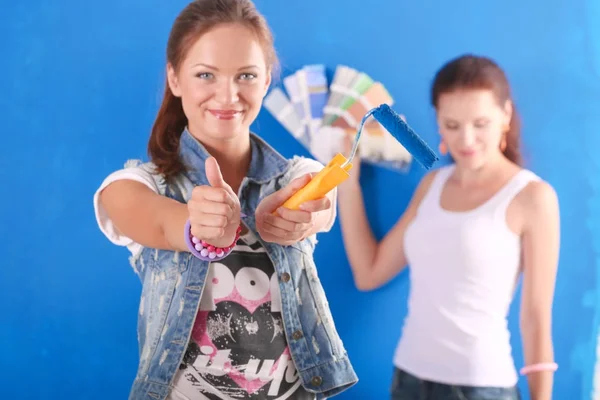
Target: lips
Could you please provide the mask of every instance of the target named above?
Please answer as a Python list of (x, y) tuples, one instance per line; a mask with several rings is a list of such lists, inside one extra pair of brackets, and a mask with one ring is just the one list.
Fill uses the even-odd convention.
[(463, 150), (458, 153), (465, 157), (473, 156), (475, 154), (475, 150)]
[(233, 110), (221, 110), (209, 109), (211, 110), (207, 110), (216, 118), (222, 120), (231, 120), (237, 117), (243, 113), (241, 111)]

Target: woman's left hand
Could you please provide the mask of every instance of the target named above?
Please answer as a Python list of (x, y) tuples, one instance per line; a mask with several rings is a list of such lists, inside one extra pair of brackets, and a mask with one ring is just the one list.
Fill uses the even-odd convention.
[(316, 232), (315, 222), (319, 213), (330, 211), (332, 206), (330, 199), (327, 197), (302, 203), (299, 210), (291, 210), (280, 206), (295, 193), (307, 184), (312, 178), (312, 174), (307, 174), (292, 181), (289, 185), (270, 195), (264, 198), (258, 206), (255, 213), (257, 230), (261, 237), (265, 241), (282, 245), (290, 245), (302, 240)]

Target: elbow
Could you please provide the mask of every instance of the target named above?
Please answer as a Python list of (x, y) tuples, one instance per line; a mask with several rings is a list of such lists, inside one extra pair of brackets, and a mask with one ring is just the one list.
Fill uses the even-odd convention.
[(354, 280), (355, 284), (355, 287), (361, 292), (369, 292), (374, 290), (378, 288), (379, 286), (375, 280), (368, 276), (360, 276), (362, 277), (355, 276)]
[(529, 338), (535, 338), (535, 340), (540, 340), (544, 339), (551, 340), (552, 332), (552, 319), (550, 313), (532, 313), (521, 316), (520, 323), (520, 328), (523, 335)]
[(376, 289), (377, 287), (378, 286), (367, 284), (356, 284), (356, 288), (361, 292), (365, 293), (370, 292)]
[(386, 281), (382, 279), (380, 271), (379, 273), (379, 268), (374, 260), (371, 261), (363, 262), (357, 265), (357, 263), (351, 264), (355, 286), (360, 292), (368, 292), (377, 289)]

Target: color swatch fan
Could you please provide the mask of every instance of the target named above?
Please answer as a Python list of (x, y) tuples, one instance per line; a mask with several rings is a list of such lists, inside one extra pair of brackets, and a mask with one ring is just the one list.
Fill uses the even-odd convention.
[[(325, 164), (338, 153), (344, 151), (344, 138), (349, 135), (354, 137), (361, 119), (367, 111), (384, 103), (392, 106), (393, 99), (381, 83), (374, 80), (364, 73), (343, 65), (337, 66), (330, 86), (328, 86), (325, 67), (319, 64), (305, 66), (283, 79), (284, 90), (278, 87), (273, 88), (265, 98), (264, 106), (316, 159)], [(365, 125), (359, 147), (359, 154), (363, 161), (389, 168), (403, 170), (409, 166), (412, 160), (412, 155), (375, 120)]]

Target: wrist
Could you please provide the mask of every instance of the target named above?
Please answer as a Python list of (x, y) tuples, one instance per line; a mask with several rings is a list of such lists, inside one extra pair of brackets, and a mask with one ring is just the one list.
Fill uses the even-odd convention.
[(171, 213), (165, 215), (165, 217), (160, 223), (160, 228), (163, 234), (165, 240), (168, 246), (168, 249), (176, 251), (188, 251), (188, 247), (185, 240), (185, 237), (182, 237), (181, 232), (189, 217), (187, 206), (183, 205), (183, 207), (179, 207)]
[(194, 256), (205, 261), (216, 261), (225, 258), (230, 254), (237, 242), (240, 236), (242, 228), (241, 225), (238, 226), (233, 241), (229, 244), (225, 246), (215, 246), (202, 239), (195, 237), (191, 232), (191, 225), (189, 220), (185, 224), (184, 237), (187, 248)]

